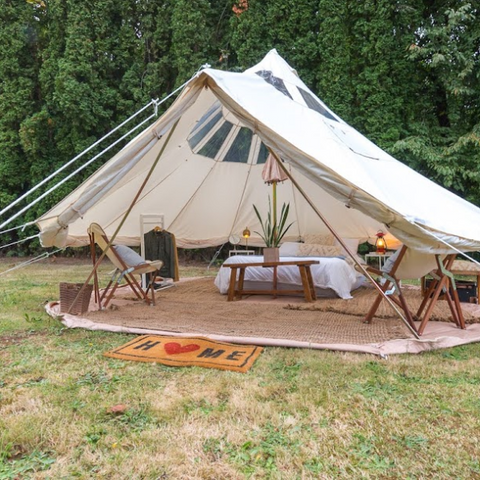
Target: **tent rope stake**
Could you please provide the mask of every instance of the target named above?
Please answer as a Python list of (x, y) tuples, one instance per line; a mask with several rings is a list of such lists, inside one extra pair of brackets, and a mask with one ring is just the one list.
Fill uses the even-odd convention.
[(275, 159), (280, 167), (289, 178), (321, 220), (342, 246), (356, 265), (360, 268), (362, 272), (369, 280), (377, 290), (386, 300), (395, 311), (408, 329), (417, 340), (421, 337), (418, 334), (412, 327), (404, 316), (388, 296), (386, 295), (378, 284), (360, 262), (355, 257), (348, 247), (321, 212), (317, 208), (308, 196), (288, 171), (282, 163), (277, 154), (270, 150)]

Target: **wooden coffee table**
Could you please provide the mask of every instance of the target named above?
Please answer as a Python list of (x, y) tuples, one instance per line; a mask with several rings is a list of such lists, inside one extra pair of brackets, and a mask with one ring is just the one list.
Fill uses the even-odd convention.
[[(279, 295), (287, 295), (302, 294), (307, 302), (313, 302), (316, 298), (316, 294), (312, 276), (310, 266), (321, 263), (317, 260), (299, 260), (297, 261), (259, 262), (228, 264), (223, 266), (231, 269), (230, 281), (227, 300), (230, 301), (237, 299), (241, 300), (243, 295), (265, 294), (273, 295), (274, 299)], [(272, 288), (259, 290), (244, 290), (244, 284), (245, 270), (250, 267), (273, 268)], [(302, 282), (303, 290), (278, 290), (277, 269), (283, 266), (297, 266), (299, 271)], [(237, 271), (239, 271), (239, 277), (237, 283)]]

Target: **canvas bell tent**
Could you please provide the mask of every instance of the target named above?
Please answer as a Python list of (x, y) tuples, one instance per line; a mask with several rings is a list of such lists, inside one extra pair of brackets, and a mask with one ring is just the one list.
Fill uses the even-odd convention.
[(93, 222), (99, 223), (110, 237), (118, 228), (115, 243), (139, 246), (141, 233), (141, 217), (147, 215), (162, 215), (164, 228), (175, 234), (178, 247), (193, 248), (221, 245), (233, 234), (240, 236), (247, 226), (252, 233), (249, 244), (262, 245), (261, 237), (254, 232), (262, 231), (252, 205), (263, 214), (267, 212), (270, 189), (263, 181), (262, 172), (269, 150), (281, 161), (292, 178), (277, 186), (278, 204), (290, 203), (289, 222), (294, 222), (285, 240), (299, 240), (307, 234), (328, 231), (305, 197), (325, 216), (340, 237), (374, 241), (378, 229), (388, 230), (391, 237), (417, 250), (434, 253), (480, 250), (480, 209), (432, 182), (393, 158), (343, 121), (315, 96), (277, 52), (272, 49), (260, 63), (242, 73), (225, 72), (208, 68), (200, 71), (188, 82), (175, 102), (156, 122), (141, 133), (78, 188), (37, 221), (42, 244), (46, 246), (79, 246), (88, 244), (87, 228)]

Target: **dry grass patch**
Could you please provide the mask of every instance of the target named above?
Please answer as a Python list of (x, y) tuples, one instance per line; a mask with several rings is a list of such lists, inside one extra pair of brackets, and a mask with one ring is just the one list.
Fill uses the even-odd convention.
[[(295, 349), (266, 348), (248, 374), (197, 368), (172, 368), (160, 365), (121, 361), (104, 357), (102, 353), (129, 341), (133, 336), (67, 329), (43, 313), (44, 301), (58, 298), (59, 281), (82, 281), (89, 272), (89, 263), (63, 265), (59, 258), (56, 264), (39, 264), (1, 278), (0, 303), (0, 479), (33, 478), (198, 479), (291, 478), (475, 478), (480, 476), (479, 444), (480, 418), (480, 345), (472, 345), (415, 356), (395, 356), (385, 360), (366, 355)], [(112, 406), (123, 404), (127, 409), (121, 414), (109, 413)], [(206, 267), (196, 266), (188, 274), (203, 275)]]

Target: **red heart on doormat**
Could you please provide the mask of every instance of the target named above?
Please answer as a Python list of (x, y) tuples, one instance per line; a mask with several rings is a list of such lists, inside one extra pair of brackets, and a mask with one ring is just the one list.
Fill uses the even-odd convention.
[(195, 344), (191, 344), (183, 346), (182, 347), (179, 343), (173, 342), (169, 343), (166, 343), (164, 346), (166, 353), (170, 355), (175, 354), (186, 353), (194, 351), (200, 349), (200, 346)]

